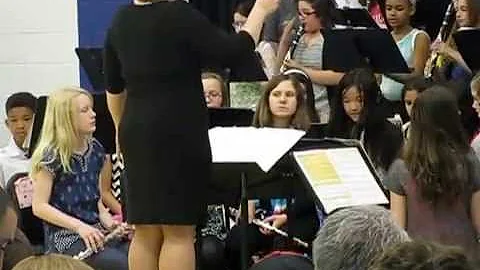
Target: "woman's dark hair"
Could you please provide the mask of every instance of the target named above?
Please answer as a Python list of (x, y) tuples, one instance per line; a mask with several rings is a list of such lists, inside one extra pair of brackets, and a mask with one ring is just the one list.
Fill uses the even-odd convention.
[(270, 108), (269, 100), (270, 94), (281, 82), (286, 81), (291, 81), (296, 92), (297, 107), (295, 112), (291, 120), (290, 126), (296, 129), (305, 130), (305, 131), (309, 129), (311, 123), (308, 114), (306, 106), (304, 89), (294, 75), (278, 75), (271, 78), (265, 86), (262, 95), (258, 101), (252, 125), (255, 127), (273, 127), (273, 119), (272, 114)]
[(303, 1), (309, 3), (312, 7), (315, 12), (316, 16), (321, 19), (322, 24), (324, 28), (329, 28), (333, 27), (334, 23), (334, 19), (336, 15), (336, 2), (333, 0), (296, 0), (296, 3), (300, 2), (298, 1)]
[[(382, 95), (380, 88), (372, 71), (368, 69), (354, 69), (346, 74), (341, 80), (338, 86), (338, 90), (334, 92), (331, 107), (330, 118), (327, 129), (328, 136), (352, 139), (360, 139), (362, 132), (365, 132), (364, 145), (370, 157), (375, 164), (386, 170), (397, 156), (403, 140), (400, 131), (386, 120), (385, 100)], [(343, 94), (352, 87), (356, 87), (362, 96), (363, 102), (363, 108), (358, 122), (354, 122), (347, 114), (344, 108), (343, 101)], [(384, 132), (398, 134), (398, 141), (392, 142), (390, 137), (385, 136)]]
[(456, 100), (450, 89), (437, 85), (428, 89), (419, 95), (412, 109), (412, 114), (409, 138), (406, 147), (404, 157), (408, 167), (420, 189), (422, 197), (426, 200), (435, 203), (441, 198), (450, 201), (455, 200), (465, 189), (468, 177), (467, 154), (470, 149), (466, 136), (464, 135)]

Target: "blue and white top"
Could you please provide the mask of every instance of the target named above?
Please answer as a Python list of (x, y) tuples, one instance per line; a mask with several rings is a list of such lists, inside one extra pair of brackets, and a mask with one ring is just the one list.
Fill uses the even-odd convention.
[[(92, 138), (87, 145), (87, 150), (82, 154), (73, 154), (71, 161), (71, 166), (72, 172), (66, 172), (62, 167), (59, 155), (50, 150), (45, 152), (41, 162), (42, 166), (53, 175), (53, 184), (49, 204), (61, 211), (86, 223), (92, 225), (99, 224), (98, 202), (100, 198), (100, 194), (98, 185), (99, 181), (99, 176), (105, 160), (105, 152), (103, 147), (96, 139)], [(45, 244), (47, 252), (62, 253), (69, 249), (72, 244), (81, 239), (76, 232), (45, 222), (44, 224), (45, 234)]]

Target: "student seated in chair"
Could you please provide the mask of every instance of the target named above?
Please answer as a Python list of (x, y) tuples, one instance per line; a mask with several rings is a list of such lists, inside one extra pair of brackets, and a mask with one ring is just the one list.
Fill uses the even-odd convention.
[(48, 253), (60, 253), (70, 255), (76, 255), (88, 248), (95, 253), (84, 261), (95, 268), (109, 270), (128, 270), (128, 241), (121, 237), (117, 237), (105, 243), (105, 236), (114, 230), (117, 225), (100, 201), (99, 180), (100, 173), (106, 170), (104, 148), (92, 135), (96, 128), (95, 121), (96, 114), (93, 110), (93, 98), (89, 92), (79, 88), (71, 87), (55, 91), (48, 97), (44, 123), (42, 128), (40, 140), (33, 154), (31, 176), (34, 186), (32, 208), (35, 215), (45, 221), (45, 245)]
[(4, 188), (7, 186), (7, 182), (15, 173), (24, 172), (28, 172), (30, 161), (26, 155), (28, 144), (28, 137), (32, 126), (34, 114), (36, 107), (36, 98), (31, 93), (25, 92), (20, 92), (12, 95), (7, 99), (5, 107), (7, 119), (4, 121), (11, 134), (10, 142), (7, 146), (0, 149), (0, 186)]
[[(307, 112), (304, 89), (294, 75), (279, 75), (273, 77), (266, 85), (263, 93), (258, 103), (252, 126), (258, 127), (308, 130), (310, 126), (310, 120)], [(249, 220), (253, 219), (255, 214), (260, 207), (265, 211), (266, 215), (261, 220), (279, 229), (285, 230), (288, 224), (288, 232), (304, 241), (311, 243), (320, 224), (316, 209), (312, 201), (307, 198), (305, 189), (295, 189), (294, 193), (295, 199), (291, 205), (291, 209), (287, 209), (287, 198), (274, 198), (257, 203), (249, 200)], [(271, 231), (249, 223), (248, 232), (248, 249), (251, 257), (260, 251), (266, 253), (276, 250), (309, 253), (309, 250), (295, 244), (285, 238), (278, 236)], [(236, 226), (231, 230), (226, 242), (227, 260), (231, 269), (239, 269), (240, 263), (240, 227)], [(289, 218), (295, 222), (288, 223)]]

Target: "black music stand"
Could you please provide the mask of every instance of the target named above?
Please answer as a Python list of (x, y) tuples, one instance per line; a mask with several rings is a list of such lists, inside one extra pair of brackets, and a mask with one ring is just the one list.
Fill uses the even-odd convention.
[(80, 64), (84, 69), (95, 92), (103, 92), (105, 89), (103, 69), (103, 48), (76, 48), (75, 51), (79, 59)]
[(253, 119), (254, 113), (252, 110), (243, 108), (232, 108), (222, 107), (220, 108), (208, 108), (209, 116), (209, 128), (220, 126), (224, 127), (239, 126), (251, 126)]
[(30, 142), (27, 155), (30, 159), (32, 156), (33, 152), (35, 149), (40, 136), (41, 131), (43, 124), (48, 97), (46, 96), (41, 96), (37, 98), (37, 104), (33, 122), (32, 125), (31, 135)]
[(357, 8), (353, 9), (349, 8), (336, 9), (336, 17), (334, 20), (334, 24), (346, 27), (360, 27), (380, 29), (380, 28), (370, 15), (367, 9)]
[(371, 28), (346, 28), (342, 29), (332, 29), (323, 31), (325, 38), (325, 49), (330, 51), (325, 53), (326, 57), (325, 62), (325, 68), (340, 72), (347, 72), (355, 68), (370, 67), (376, 73), (410, 73), (409, 69), (394, 40), (388, 30)]
[(455, 33), (453, 35), (456, 45), (462, 57), (468, 66), (474, 73), (480, 70), (480, 58), (478, 55), (478, 44), (480, 44), (480, 29), (475, 29), (467, 29), (458, 31)]
[[(267, 172), (261, 169), (259, 165), (254, 160), (233, 162), (223, 161), (214, 161), (212, 168), (212, 178), (209, 184), (209, 190), (208, 195), (210, 203), (232, 203), (234, 199), (231, 195), (232, 190), (238, 190), (240, 185), (241, 201), (241, 217), (240, 221), (241, 241), (241, 255), (242, 269), (245, 270), (248, 268), (248, 247), (247, 236), (248, 214), (248, 199), (262, 197), (274, 197), (278, 196), (285, 197), (291, 197), (291, 189), (288, 184), (288, 179), (286, 184), (281, 181), (273, 184), (277, 189), (266, 188), (250, 194), (249, 190), (262, 185), (269, 178), (268, 174), (275, 170), (273, 167)], [(234, 140), (231, 144), (235, 144)]]
[[(342, 148), (353, 147), (358, 149), (360, 154), (362, 157), (370, 172), (373, 176), (377, 184), (387, 199), (389, 200), (388, 191), (383, 188), (383, 185), (381, 180), (377, 173), (373, 164), (367, 153), (359, 141), (355, 140), (350, 140), (333, 138), (313, 139), (306, 139), (302, 138), (292, 149), (289, 156), (289, 164), (294, 167), (289, 169), (296, 172), (307, 188), (309, 194), (314, 200), (317, 206), (322, 206), (322, 203), (309, 183), (298, 164), (294, 159), (293, 155), (293, 151), (299, 151), (319, 149)], [(389, 203), (385, 206), (389, 208)]]

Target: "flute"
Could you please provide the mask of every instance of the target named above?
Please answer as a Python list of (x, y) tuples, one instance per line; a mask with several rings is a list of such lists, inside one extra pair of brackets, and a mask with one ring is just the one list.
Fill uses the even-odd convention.
[[(253, 219), (252, 222), (254, 224), (265, 229), (271, 230), (272, 231), (282, 236), (289, 238), (289, 237), (288, 233), (277, 228), (269, 224), (264, 222), (259, 219)], [(292, 240), (298, 244), (308, 249), (309, 245), (309, 244), (296, 237), (292, 237)], [(230, 207), (230, 213), (235, 216), (238, 216), (239, 212), (240, 211), (232, 207)]]
[[(120, 224), (120, 225), (107, 235), (105, 236), (104, 243), (105, 244), (114, 239), (122, 235), (127, 226), (127, 224), (125, 223)], [(94, 252), (92, 248), (87, 248), (76, 255), (72, 258), (79, 260), (84, 260), (91, 256)]]

